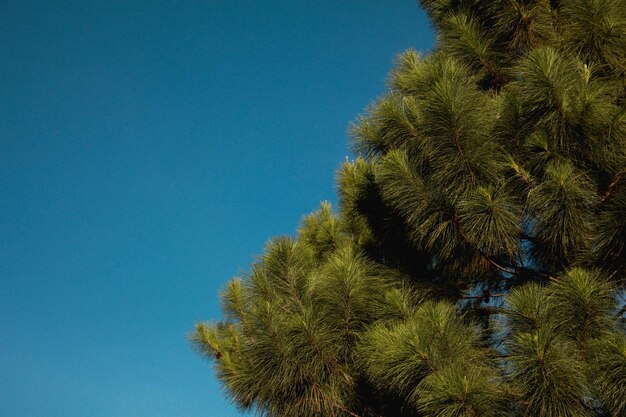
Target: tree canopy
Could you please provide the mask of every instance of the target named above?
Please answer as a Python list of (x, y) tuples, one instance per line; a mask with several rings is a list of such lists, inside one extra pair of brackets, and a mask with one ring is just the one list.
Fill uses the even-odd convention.
[(221, 294), (225, 319), (217, 323), (198, 323), (191, 339), (198, 352), (211, 359), (228, 395), (238, 407), (271, 417), (350, 417), (425, 416), (429, 417), (528, 416), (626, 416), (626, 295), (626, 0), (421, 0), (437, 32), (437, 47), (427, 56), (410, 49), (399, 56), (389, 77), (389, 91), (352, 124), (351, 134), (356, 160), (346, 162), (337, 173), (340, 204), (335, 212), (328, 203), (304, 218), (296, 236), (274, 238), (246, 275), (232, 280)]

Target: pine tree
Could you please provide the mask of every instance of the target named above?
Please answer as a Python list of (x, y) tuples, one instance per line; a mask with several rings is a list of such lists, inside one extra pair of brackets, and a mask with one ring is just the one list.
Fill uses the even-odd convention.
[(346, 162), (338, 173), (340, 206), (335, 213), (328, 203), (304, 219), (295, 237), (274, 238), (247, 275), (233, 280), (221, 294), (225, 318), (217, 324), (198, 323), (191, 339), (198, 351), (212, 359), (218, 376), (237, 407), (273, 417), (344, 416), (360, 417), (415, 416), (441, 417), (516, 416), (626, 416), (626, 329), (624, 325), (626, 257), (626, 0), (421, 0), (437, 31), (437, 48), (426, 57), (410, 50), (399, 56), (390, 76), (389, 91), (352, 125), (352, 137), (357, 160)]

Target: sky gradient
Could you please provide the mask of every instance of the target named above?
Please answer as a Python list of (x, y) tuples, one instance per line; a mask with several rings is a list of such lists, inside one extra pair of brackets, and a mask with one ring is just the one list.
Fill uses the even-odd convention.
[(427, 19), (414, 0), (340, 1), (299, 2), (295, 1), (44, 1), (4, 1), (0, 3), (0, 224), (0, 417), (165, 417), (236, 416), (240, 414), (223, 397), (208, 362), (196, 356), (185, 339), (196, 321), (220, 318), (218, 292), (231, 277), (245, 270), (270, 237), (294, 232), (302, 216), (316, 209), (322, 200), (336, 201), (334, 174), (348, 152), (347, 124), (385, 90), (385, 80), (395, 55), (410, 47), (425, 51), (432, 47), (433, 35)]

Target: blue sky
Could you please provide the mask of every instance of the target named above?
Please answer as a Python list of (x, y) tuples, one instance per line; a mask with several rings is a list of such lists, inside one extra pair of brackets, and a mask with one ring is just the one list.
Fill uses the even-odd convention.
[(190, 349), (185, 337), (196, 321), (220, 318), (218, 293), (228, 279), (246, 268), (271, 236), (293, 233), (303, 215), (316, 209), (322, 200), (336, 201), (334, 173), (348, 152), (346, 127), (384, 88), (384, 81), (396, 54), (410, 47), (427, 51), (434, 39), (424, 14), (413, 0), (343, 1), (99, 1), (24, 1), (0, 2), (0, 266), (0, 416), (26, 417), (238, 416), (238, 411), (223, 398), (210, 366)]

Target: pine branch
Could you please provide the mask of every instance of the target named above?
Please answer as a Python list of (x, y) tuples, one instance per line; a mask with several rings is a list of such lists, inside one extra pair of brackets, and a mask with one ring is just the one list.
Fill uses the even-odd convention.
[(492, 265), (501, 271), (509, 274), (513, 275), (517, 274), (516, 270), (512, 270), (507, 268), (500, 265), (488, 256), (482, 251), (479, 248), (475, 247), (464, 233), (457, 218), (455, 216), (454, 221), (456, 226), (459, 233), (465, 242), (485, 259)]
[(483, 295), (477, 296), (464, 296), (458, 298), (462, 299), (477, 299), (492, 298), (505, 297), (509, 294), (505, 293), (497, 293), (495, 294), (490, 294), (487, 296)]
[(626, 174), (626, 169), (624, 169), (613, 176), (612, 180), (607, 189), (607, 190), (600, 200), (600, 203), (603, 203), (609, 199), (612, 195), (612, 194), (619, 183), (623, 175)]
[(472, 167), (464, 153), (461, 147), (460, 138), (461, 140), (461, 133), (458, 127), (453, 123), (454, 131), (454, 136), (455, 144), (457, 151), (462, 159), (463, 163), (467, 168), (470, 175), (470, 178), (473, 185), (476, 185), (476, 179), (473, 167)]

